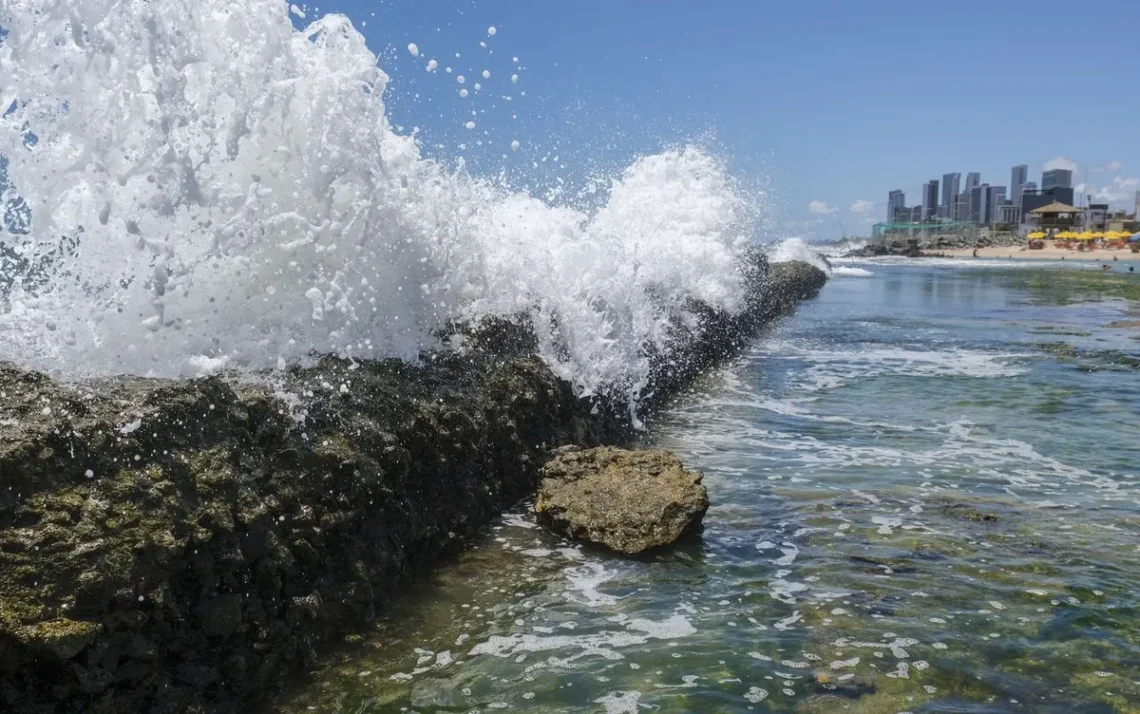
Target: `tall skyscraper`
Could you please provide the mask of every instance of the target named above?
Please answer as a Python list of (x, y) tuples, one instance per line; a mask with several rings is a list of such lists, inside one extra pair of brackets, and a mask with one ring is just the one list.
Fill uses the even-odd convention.
[[(905, 194), (902, 190), (890, 190), (887, 206), (887, 223), (895, 222), (899, 220), (898, 215), (900, 211), (905, 208), (906, 201)], [(907, 220), (910, 220), (908, 215)]]
[(980, 172), (969, 172), (967, 176), (962, 192), (968, 195), (971, 193), (972, 189), (980, 185)]
[(992, 225), (1000, 222), (1000, 206), (1006, 201), (1006, 187), (1002, 186), (989, 186), (987, 191), (986, 204), (986, 214), (983, 221), (986, 225)]
[(939, 183), (937, 179), (932, 179), (924, 185), (923, 189), (922, 212), (922, 220), (925, 221), (933, 220), (937, 215), (939, 202), (939, 195), (938, 193)]
[(1014, 205), (1020, 207), (1022, 191), (1028, 180), (1028, 166), (1023, 164), (1012, 167), (1010, 184), (1009, 188), (1010, 194), (1010, 198)]
[(941, 204), (942, 208), (941, 215), (950, 220), (954, 220), (954, 210), (953, 210), (955, 199), (960, 189), (960, 173), (948, 173), (943, 175), (942, 180), (942, 185)]
[[(968, 197), (968, 220), (975, 225), (984, 225), (986, 209), (986, 202), (988, 199), (988, 184), (978, 184), (970, 187), (967, 193)], [(969, 183), (969, 177), (966, 182)]]
[(1053, 187), (1068, 188), (1072, 188), (1072, 181), (1073, 171), (1065, 169), (1055, 169), (1043, 172), (1042, 176), (1041, 191), (1047, 191)]
[(969, 194), (965, 193), (959, 193), (954, 197), (954, 201), (952, 215), (953, 220), (957, 222), (966, 222), (970, 220), (969, 211)]

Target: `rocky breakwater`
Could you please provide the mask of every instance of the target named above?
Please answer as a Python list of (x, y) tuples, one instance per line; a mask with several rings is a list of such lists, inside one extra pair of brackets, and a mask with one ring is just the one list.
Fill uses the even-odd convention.
[(1027, 240), (1011, 234), (985, 235), (974, 237), (951, 234), (934, 236), (922, 242), (920, 247), (911, 247), (904, 242), (884, 243), (871, 243), (846, 253), (843, 258), (898, 256), (907, 257), (947, 257), (939, 251), (949, 250), (962, 250), (974, 248), (997, 247), (1024, 248), (1027, 244)]
[[(495, 321), (465, 332), (464, 349), (425, 353), (420, 362), (320, 360), (315, 365), (271, 374), (166, 381), (127, 377), (68, 385), (9, 365), (0, 365), (0, 712), (246, 712), (314, 659), (315, 648), (365, 626), (404, 577), (473, 538), (498, 512), (535, 490), (541, 468), (555, 447), (622, 443), (630, 437), (628, 406), (618, 400), (602, 405), (581, 399), (537, 357), (534, 334), (524, 322)], [(756, 256), (745, 265), (749, 291), (746, 309), (735, 317), (704, 309), (698, 326), (676, 321), (674, 347), (655, 356), (650, 408), (747, 342), (759, 327), (821, 289), (824, 273), (806, 264), (769, 265)]]

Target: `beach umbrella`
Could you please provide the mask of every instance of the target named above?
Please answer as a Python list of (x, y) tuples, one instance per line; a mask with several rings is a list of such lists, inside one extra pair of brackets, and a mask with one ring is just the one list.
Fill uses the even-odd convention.
[(1030, 233), (1027, 237), (1030, 239), (1040, 239), (1045, 237), (1047, 235), (1043, 232), (1038, 231)]
[(1140, 242), (1140, 232), (1134, 234), (1129, 238), (1130, 242)]

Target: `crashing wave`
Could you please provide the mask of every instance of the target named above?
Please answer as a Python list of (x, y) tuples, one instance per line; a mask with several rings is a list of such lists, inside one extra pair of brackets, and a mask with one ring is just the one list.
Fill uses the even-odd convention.
[(416, 357), (447, 321), (490, 315), (530, 314), (545, 361), (585, 395), (614, 391), (636, 396), (650, 370), (647, 352), (660, 351), (677, 316), (690, 315), (690, 299), (732, 313), (743, 297), (738, 261), (750, 230), (752, 209), (718, 158), (693, 145), (639, 158), (611, 182), (608, 200), (593, 211), (550, 203), (424, 157), (414, 135), (400, 134), (389, 122), (382, 97), (389, 79), (347, 17), (328, 14), (298, 31), (280, 0), (88, 0), (76, 4), (11, 0), (0, 6), (0, 64), (9, 75), (0, 89), (0, 154), (9, 157), (12, 187), (32, 205), (27, 234), (0, 234), (20, 255), (47, 256), (35, 277), (12, 270), (0, 308), (0, 357), (68, 376), (127, 372), (160, 376), (195, 374), (219, 368), (258, 369), (304, 360), (317, 351), (356, 357)]

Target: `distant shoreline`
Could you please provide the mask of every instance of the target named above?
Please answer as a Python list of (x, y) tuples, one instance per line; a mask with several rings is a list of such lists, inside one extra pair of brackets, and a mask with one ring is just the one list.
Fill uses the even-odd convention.
[[(976, 248), (978, 258), (1006, 258), (1073, 261), (1111, 263), (1115, 257), (1118, 262), (1140, 262), (1140, 253), (1134, 253), (1129, 250), (1096, 250), (1084, 252), (1051, 247), (1031, 251), (1025, 247), (1003, 246)], [(975, 248), (964, 248), (962, 249), (943, 249), (938, 252), (947, 257), (973, 257)]]

